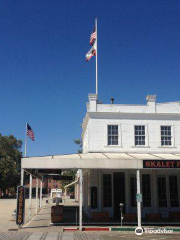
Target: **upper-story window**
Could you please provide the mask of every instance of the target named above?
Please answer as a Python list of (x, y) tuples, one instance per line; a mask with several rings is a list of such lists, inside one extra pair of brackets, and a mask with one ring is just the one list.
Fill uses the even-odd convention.
[(118, 125), (108, 125), (108, 145), (118, 145)]
[(161, 146), (171, 146), (172, 144), (172, 135), (171, 126), (161, 126)]
[(135, 146), (144, 146), (145, 144), (145, 126), (141, 125), (143, 126), (137, 125), (139, 126), (135, 126)]

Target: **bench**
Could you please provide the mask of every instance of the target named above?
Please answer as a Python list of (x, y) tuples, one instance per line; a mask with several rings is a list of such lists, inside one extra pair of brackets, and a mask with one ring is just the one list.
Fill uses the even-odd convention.
[(92, 212), (92, 221), (95, 222), (109, 222), (110, 218), (109, 216), (109, 212)]
[(158, 222), (162, 221), (162, 218), (160, 213), (150, 213), (146, 214), (146, 221), (149, 222)]
[(125, 214), (123, 215), (125, 223), (126, 222), (137, 222), (137, 214), (133, 214), (129, 213), (130, 214)]
[(180, 220), (180, 212), (170, 212), (169, 215), (169, 220), (172, 222), (179, 222)]

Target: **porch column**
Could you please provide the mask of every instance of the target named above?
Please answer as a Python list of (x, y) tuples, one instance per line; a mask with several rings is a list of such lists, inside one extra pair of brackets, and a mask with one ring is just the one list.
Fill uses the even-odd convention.
[(99, 188), (98, 194), (99, 196), (98, 209), (100, 213), (102, 210), (102, 197), (101, 193), (102, 191), (101, 186), (102, 188), (102, 179), (101, 170), (99, 170), (99, 175), (98, 173), (99, 178), (98, 181), (99, 179), (98, 186), (98, 190)]
[(23, 187), (24, 183), (24, 170), (25, 169), (21, 168), (21, 184)]
[(42, 207), (42, 191), (43, 179), (43, 175), (42, 178), (40, 181), (40, 210)]
[(36, 176), (36, 215), (38, 212), (38, 178)]
[[(138, 227), (141, 227), (141, 202), (137, 202), (137, 211), (138, 223)], [(137, 174), (136, 172), (137, 176), (136, 174), (137, 180), (137, 194), (140, 194), (141, 193), (140, 188), (140, 170), (137, 170)]]
[(29, 204), (28, 215), (29, 221), (31, 218), (31, 216), (32, 212), (31, 214), (32, 202), (32, 174), (30, 174), (29, 177)]
[(79, 230), (82, 231), (82, 210), (83, 196), (83, 191), (82, 187), (84, 186), (82, 186), (83, 180), (82, 169), (77, 170), (79, 171)]

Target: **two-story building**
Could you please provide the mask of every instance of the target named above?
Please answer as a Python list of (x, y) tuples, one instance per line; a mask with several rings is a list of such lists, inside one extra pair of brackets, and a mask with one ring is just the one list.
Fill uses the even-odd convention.
[(61, 173), (61, 169), (78, 169), (78, 178), (76, 182), (76, 195), (79, 195), (79, 228), (82, 229), (82, 224), (84, 221), (82, 211), (91, 219), (95, 212), (102, 213), (108, 213), (112, 219), (120, 221), (120, 215), (119, 204), (124, 203), (124, 221), (127, 223), (138, 221), (138, 226), (141, 226), (141, 218), (147, 222), (174, 222), (180, 219), (180, 128), (180, 102), (156, 103), (156, 96), (150, 94), (146, 99), (147, 103), (143, 105), (128, 105), (114, 104), (113, 99), (109, 105), (99, 102), (96, 94), (90, 94), (87, 106), (87, 112), (82, 125), (83, 130), (82, 134), (83, 152), (78, 154), (60, 155), (53, 156), (30, 157), (22, 158), (21, 171), (21, 184), (24, 184), (23, 177), (25, 171), (30, 174), (30, 180), (33, 175), (36, 179), (36, 192), (38, 192), (38, 178), (40, 179), (42, 190), (42, 183), (43, 175), (51, 173)]
[[(122, 161), (123, 169), (113, 169), (113, 165), (109, 170), (104, 165), (104, 169), (93, 169), (84, 171), (83, 178), (83, 193), (84, 198), (83, 205), (83, 209), (86, 214), (91, 217), (91, 212), (109, 212), (111, 217), (118, 220), (120, 212), (119, 207), (120, 202), (124, 204), (124, 211), (127, 215), (131, 213), (137, 213), (137, 205), (136, 201), (137, 187), (136, 170), (138, 166), (133, 168), (133, 164), (137, 161), (141, 160), (143, 165), (140, 171), (140, 187), (142, 195), (142, 218), (145, 218), (148, 213), (157, 213), (161, 214), (162, 218), (169, 218), (170, 212), (180, 212), (180, 174), (178, 170), (180, 163), (177, 161), (180, 160), (180, 102), (156, 103), (156, 96), (150, 95), (146, 97), (147, 104), (143, 105), (128, 105), (114, 104), (112, 99), (110, 104), (103, 104), (97, 100), (96, 94), (90, 94), (87, 106), (87, 112), (82, 125), (83, 130), (82, 134), (83, 146), (83, 154), (94, 153), (98, 164), (98, 158), (117, 159)], [(131, 165), (128, 160), (132, 161), (132, 170)]]

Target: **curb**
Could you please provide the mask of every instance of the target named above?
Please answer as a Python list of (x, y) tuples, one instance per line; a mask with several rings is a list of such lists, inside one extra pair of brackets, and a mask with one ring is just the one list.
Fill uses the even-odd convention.
[[(135, 232), (136, 227), (135, 229), (135, 227), (131, 228), (121, 227), (123, 228), (117, 227), (118, 228), (114, 228), (106, 227), (108, 228), (102, 227), (84, 227), (83, 226), (82, 231), (107, 231), (105, 232), (110, 231), (120, 231), (131, 232)], [(180, 232), (180, 228), (159, 228), (157, 229), (173, 230), (173, 232)], [(68, 231), (79, 231), (79, 228), (65, 228), (64, 227), (63, 232)], [(149, 228), (144, 228), (147, 229)], [(155, 229), (154, 227), (153, 230)]]
[(64, 227), (63, 232), (70, 231), (78, 231), (80, 229), (78, 228), (65, 228)]
[(136, 228), (111, 228), (111, 231), (135, 231)]
[(110, 231), (111, 228), (107, 228), (95, 227), (88, 227), (90, 228), (86, 227), (88, 228), (83, 228), (82, 231)]

